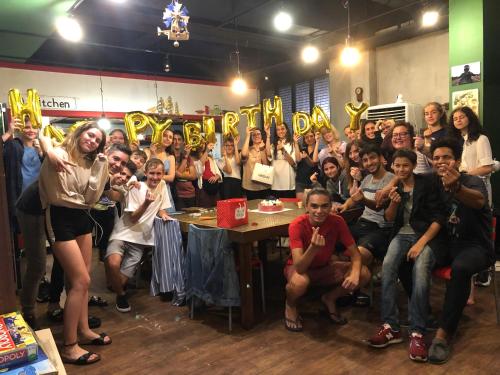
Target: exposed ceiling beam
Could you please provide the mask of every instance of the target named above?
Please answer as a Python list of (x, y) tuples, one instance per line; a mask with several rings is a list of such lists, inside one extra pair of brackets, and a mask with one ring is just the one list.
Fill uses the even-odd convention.
[[(240, 30), (221, 28), (211, 25), (194, 22), (190, 22), (188, 28), (192, 39), (209, 42), (215, 42), (223, 44), (235, 45), (236, 41), (243, 45), (253, 48), (272, 50), (279, 48), (287, 49), (299, 47), (302, 43), (301, 41), (279, 36), (269, 35)], [(81, 8), (81, 11), (77, 13), (79, 20), (90, 28), (92, 24), (119, 29), (123, 29), (124, 18), (113, 9), (105, 10), (96, 14), (91, 9)], [(152, 35), (156, 35), (156, 26), (161, 25), (161, 18), (154, 16), (146, 15), (130, 10), (127, 13), (127, 29)], [(109, 5), (103, 5), (105, 9)]]
[(230, 16), (216, 26), (217, 28), (221, 28), (228, 24), (232, 22), (236, 19), (256, 10), (265, 5), (269, 5), (277, 1), (278, 0), (265, 0), (251, 7), (241, 11), (235, 13)]

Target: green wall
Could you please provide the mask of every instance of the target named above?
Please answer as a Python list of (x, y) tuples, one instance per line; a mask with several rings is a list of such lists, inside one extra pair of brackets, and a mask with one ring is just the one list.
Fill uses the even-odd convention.
[[(500, 21), (500, 0), (449, 0), (449, 66), (462, 65), (470, 62), (481, 61), (481, 82), (457, 86), (451, 86), (450, 78), (450, 109), (452, 106), (452, 92), (462, 90), (479, 88), (480, 116), (482, 124), (490, 141), (493, 157), (500, 160), (500, 70)], [(492, 174), (491, 179), (493, 190), (493, 203), (500, 215), (500, 202), (500, 171)]]
[[(450, 80), (450, 111), (453, 106), (452, 97), (452, 92), (478, 88), (479, 90), (480, 114), (482, 118), (483, 111), (483, 83), (484, 79), (483, 44), (483, 0), (449, 0), (449, 62), (450, 68), (449, 72)], [(475, 62), (480, 60), (481, 68), (481, 82), (456, 86), (451, 86), (451, 67), (454, 66)]]

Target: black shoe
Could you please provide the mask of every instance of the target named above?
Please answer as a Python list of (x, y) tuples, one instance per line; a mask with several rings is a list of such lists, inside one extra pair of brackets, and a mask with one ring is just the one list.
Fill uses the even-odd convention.
[(477, 274), (475, 281), (475, 285), (477, 286), (484, 287), (488, 287), (491, 283), (491, 275), (488, 269), (487, 271), (483, 271)]
[(44, 303), (49, 301), (50, 282), (44, 277), (41, 282), (38, 289), (38, 294), (36, 300), (36, 301), (40, 303)]
[(88, 320), (88, 324), (90, 329), (92, 329), (99, 328), (101, 325), (101, 319), (97, 317), (89, 315)]
[(358, 291), (356, 292), (355, 292), (353, 296), (354, 298), (353, 305), (357, 307), (366, 307), (370, 306), (371, 302), (370, 297), (366, 294), (362, 292)]
[(47, 318), (52, 322), (62, 322), (63, 320), (63, 309), (61, 308), (56, 308), (56, 309), (51, 311), (47, 311)]
[(120, 312), (125, 313), (131, 311), (131, 308), (128, 302), (126, 295), (118, 295), (116, 298), (116, 309)]
[(23, 317), (25, 321), (32, 330), (34, 330), (34, 331), (39, 329), (39, 325), (38, 327), (36, 316), (33, 314), (23, 314)]
[(108, 302), (104, 299), (98, 296), (93, 295), (93, 296), (90, 297), (88, 304), (88, 306), (95, 306), (104, 307), (108, 306)]

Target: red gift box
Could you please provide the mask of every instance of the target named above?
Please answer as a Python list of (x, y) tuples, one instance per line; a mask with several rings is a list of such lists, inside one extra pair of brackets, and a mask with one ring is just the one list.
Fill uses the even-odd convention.
[(248, 219), (247, 200), (242, 198), (232, 198), (234, 199), (221, 200), (217, 201), (217, 225), (222, 228), (231, 228), (243, 225), (248, 223)]

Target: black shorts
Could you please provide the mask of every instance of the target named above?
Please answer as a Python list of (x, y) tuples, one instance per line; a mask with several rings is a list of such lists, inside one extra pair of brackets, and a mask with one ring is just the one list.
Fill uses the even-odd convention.
[(53, 232), (55, 241), (68, 241), (76, 239), (76, 237), (87, 234), (92, 233), (93, 223), (87, 210), (83, 209), (78, 209), (56, 206), (50, 206), (50, 225), (48, 229), (49, 233)]
[(350, 226), (350, 230), (355, 240), (357, 245), (365, 248), (370, 251), (375, 258), (382, 260), (385, 256), (389, 243), (390, 236), (393, 228), (380, 228), (377, 223), (362, 219), (360, 219), (354, 224)]

